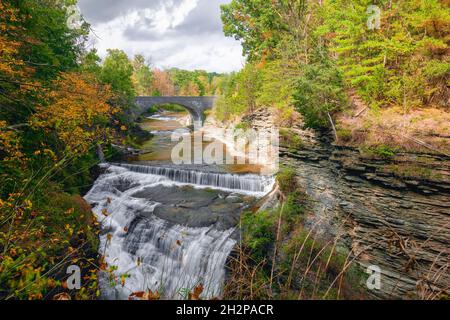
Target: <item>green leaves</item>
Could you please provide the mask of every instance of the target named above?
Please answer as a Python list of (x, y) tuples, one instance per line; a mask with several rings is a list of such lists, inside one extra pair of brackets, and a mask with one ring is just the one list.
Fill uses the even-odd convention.
[(109, 49), (108, 54), (104, 61), (102, 68), (100, 77), (101, 81), (105, 83), (110, 84), (113, 90), (122, 95), (130, 102), (134, 99), (135, 95), (136, 95), (132, 80), (133, 71), (134, 71), (132, 63), (130, 62), (126, 53), (121, 50), (115, 49)]
[(332, 113), (344, 107), (346, 103), (346, 96), (344, 90), (342, 73), (327, 57), (304, 67), (304, 72), (302, 76), (298, 78), (296, 88), (293, 97), (295, 106), (300, 113), (304, 116), (306, 125), (315, 128), (325, 128), (329, 126), (328, 113)]

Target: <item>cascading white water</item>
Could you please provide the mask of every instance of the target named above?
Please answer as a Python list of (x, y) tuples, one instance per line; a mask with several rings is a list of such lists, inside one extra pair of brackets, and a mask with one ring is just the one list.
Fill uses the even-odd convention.
[[(261, 196), (274, 182), (261, 177), (259, 183), (255, 176), (242, 176), (243, 183), (237, 183), (239, 176), (223, 174), (211, 174), (205, 178), (198, 172), (188, 174), (182, 170), (128, 165), (117, 166), (105, 164), (106, 172), (99, 177), (93, 187), (85, 197), (93, 206), (94, 213), (102, 224), (102, 234), (100, 238), (100, 251), (109, 267), (117, 268), (113, 273), (119, 279), (123, 278), (125, 283), (115, 283), (111, 286), (108, 279), (102, 278), (100, 285), (103, 296), (108, 299), (127, 299), (131, 293), (140, 291), (157, 290), (167, 299), (184, 299), (184, 294), (200, 283), (204, 286), (203, 298), (220, 296), (225, 276), (225, 263), (236, 242), (230, 237), (234, 231), (233, 227), (222, 232), (211, 227), (194, 228), (175, 224), (159, 218), (152, 213), (161, 204), (151, 199), (136, 197), (136, 194), (149, 188), (173, 187), (185, 183), (193, 184), (198, 182), (226, 190), (236, 187), (242, 188), (233, 191)], [(201, 188), (205, 186), (193, 185)]]
[(201, 186), (207, 186), (232, 190), (237, 190), (267, 193), (273, 188), (274, 182), (274, 178), (271, 176), (260, 176), (251, 174), (243, 175), (239, 175), (224, 173), (205, 172), (193, 170), (180, 169), (167, 167), (161, 167), (127, 164), (114, 164), (134, 172), (157, 175), (165, 177), (175, 182), (190, 184)]

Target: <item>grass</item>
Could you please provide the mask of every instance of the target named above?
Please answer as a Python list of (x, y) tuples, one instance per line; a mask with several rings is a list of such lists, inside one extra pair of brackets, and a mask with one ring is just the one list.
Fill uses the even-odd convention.
[(338, 127), (336, 131), (338, 138), (340, 142), (350, 142), (352, 139), (352, 131), (349, 129), (341, 127)]
[(296, 191), (298, 187), (297, 182), (295, 169), (291, 167), (288, 167), (284, 166), (286, 167), (281, 167), (277, 175), (277, 182), (279, 185), (280, 189), (283, 194), (288, 194)]
[(343, 254), (339, 252), (338, 247), (339, 238), (329, 239), (317, 235), (314, 230), (316, 225), (310, 228), (305, 228), (305, 223), (308, 212), (307, 206), (308, 198), (300, 189), (296, 183), (295, 171), (291, 168), (283, 168), (277, 178), (284, 200), (277, 208), (256, 213), (248, 212), (243, 215), (241, 220), (242, 240), (229, 265), (231, 276), (225, 287), (224, 298), (233, 300), (284, 299), (359, 299), (364, 297), (364, 291), (361, 286), (363, 274), (357, 266), (352, 264), (349, 258), (351, 254)]
[(385, 167), (386, 172), (391, 172), (395, 175), (402, 178), (410, 178), (422, 180), (441, 179), (443, 176), (433, 171), (432, 169), (412, 164), (390, 164)]
[[(244, 237), (229, 265), (231, 276), (225, 287), (224, 298), (234, 300), (273, 300), (284, 299), (289, 300), (300, 299), (360, 299), (364, 297), (364, 291), (361, 286), (363, 274), (357, 266), (350, 263), (347, 256), (337, 252), (336, 240), (326, 241), (305, 228), (300, 217), (296, 222), (292, 222), (292, 218), (285, 215), (284, 210), (295, 212), (301, 216), (305, 212), (289, 209), (290, 204), (285, 204), (283, 212), (279, 209), (272, 212), (265, 212), (253, 214), (248, 213), (242, 220)], [(281, 225), (277, 215), (281, 213)]]
[(386, 159), (390, 159), (396, 156), (398, 149), (390, 146), (389, 145), (381, 144), (382, 145), (372, 146), (361, 146), (360, 148), (360, 152), (363, 156), (370, 157)]
[(300, 136), (291, 130), (290, 129), (282, 128), (279, 133), (280, 133), (280, 142), (282, 146), (284, 146), (288, 147), (290, 151), (293, 151), (298, 150), (302, 148), (304, 144)]
[(367, 145), (365, 146), (375, 147), (379, 145), (390, 145), (409, 152), (422, 152), (443, 154), (449, 154), (450, 150), (448, 142), (448, 138), (450, 135), (450, 119), (448, 109), (429, 106), (421, 108), (415, 108), (405, 112), (401, 106), (392, 106), (384, 108), (368, 108), (366, 112), (357, 117), (352, 114), (343, 113), (337, 118), (337, 122), (339, 142), (347, 145), (356, 146)]

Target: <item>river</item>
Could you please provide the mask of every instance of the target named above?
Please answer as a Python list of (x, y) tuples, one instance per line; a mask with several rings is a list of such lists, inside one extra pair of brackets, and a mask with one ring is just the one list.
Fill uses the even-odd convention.
[[(192, 136), (196, 134), (189, 131), (189, 117), (186, 113), (170, 112), (160, 112), (149, 117), (140, 124), (142, 128), (155, 135), (141, 146), (145, 153), (121, 163), (105, 163), (101, 165), (103, 171), (85, 198), (92, 206), (97, 218), (101, 222), (100, 251), (107, 266), (100, 275), (99, 282), (102, 299), (128, 299), (132, 293), (146, 291), (158, 292), (164, 299), (185, 299), (188, 293), (201, 284), (204, 288), (202, 298), (221, 297), (226, 275), (225, 264), (239, 237), (239, 232), (236, 227), (243, 211), (253, 208), (259, 199), (271, 191), (275, 182), (273, 176), (259, 176), (257, 166), (245, 165), (214, 165), (194, 164), (174, 165), (171, 160), (171, 152), (176, 143), (170, 138), (175, 130)], [(214, 140), (203, 143), (209, 145)]]

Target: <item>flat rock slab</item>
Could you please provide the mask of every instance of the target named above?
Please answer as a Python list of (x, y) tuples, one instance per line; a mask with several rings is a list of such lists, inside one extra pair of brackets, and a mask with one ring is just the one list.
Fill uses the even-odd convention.
[(190, 187), (149, 187), (132, 195), (132, 197), (139, 198), (143, 198), (160, 203), (152, 213), (148, 212), (142, 212), (140, 216), (147, 217), (153, 214), (159, 218), (167, 221), (171, 223), (192, 227), (213, 227), (218, 230), (227, 230), (236, 226), (243, 211), (250, 206), (255, 203), (256, 199), (252, 197), (228, 193), (220, 190), (204, 189), (197, 189)]

